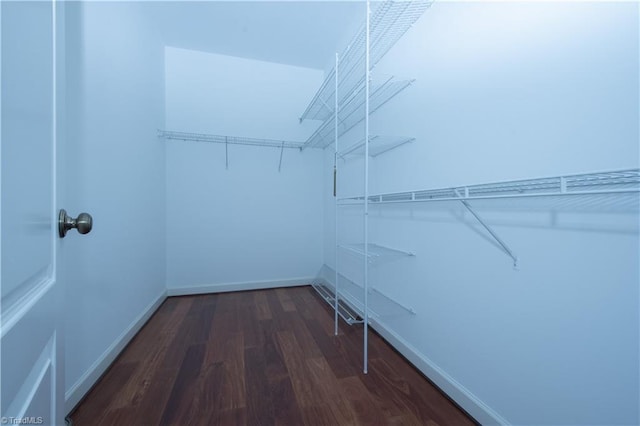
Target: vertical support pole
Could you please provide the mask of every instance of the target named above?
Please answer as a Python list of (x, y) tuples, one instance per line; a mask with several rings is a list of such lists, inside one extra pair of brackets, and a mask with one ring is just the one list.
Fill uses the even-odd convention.
[(225, 136), (225, 158), (226, 170), (228, 170), (228, 136)]
[(368, 185), (369, 175), (369, 115), (370, 75), (370, 0), (366, 0), (366, 29), (365, 52), (365, 125), (364, 180), (364, 298), (363, 359), (363, 373), (368, 374), (368, 328), (369, 324), (368, 303), (368, 272), (369, 267), (368, 250), (368, 217), (369, 189)]
[(338, 243), (338, 208), (337, 183), (338, 143), (338, 83), (339, 79), (338, 76), (339, 56), (336, 51), (335, 58), (335, 82), (334, 119), (335, 123), (334, 134), (335, 141), (334, 148), (334, 190), (335, 212), (335, 270), (334, 293), (334, 335), (338, 336), (338, 326), (339, 320), (338, 316), (339, 302), (339, 287), (338, 279), (339, 275), (338, 270)]

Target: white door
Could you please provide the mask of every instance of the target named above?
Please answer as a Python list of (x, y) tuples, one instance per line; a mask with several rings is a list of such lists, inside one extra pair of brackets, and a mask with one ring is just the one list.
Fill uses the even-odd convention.
[(56, 216), (56, 128), (55, 59), (56, 5), (50, 1), (1, 2), (0, 6), (1, 30), (1, 186), (0, 223), (1, 227), (0, 374), (1, 389), (0, 410), (1, 424), (64, 424), (63, 400), (64, 396), (61, 310), (63, 293), (56, 279), (56, 256), (58, 242)]

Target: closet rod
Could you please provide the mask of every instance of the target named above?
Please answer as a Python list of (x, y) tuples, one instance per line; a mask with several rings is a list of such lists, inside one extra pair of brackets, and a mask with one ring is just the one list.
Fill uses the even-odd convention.
[(158, 130), (158, 136), (168, 140), (176, 140), (228, 144), (254, 146), (261, 146), (285, 149), (283, 148), (294, 149), (301, 149), (303, 144), (302, 142), (287, 141), (271, 139), (264, 139), (245, 137), (197, 133), (162, 130)]

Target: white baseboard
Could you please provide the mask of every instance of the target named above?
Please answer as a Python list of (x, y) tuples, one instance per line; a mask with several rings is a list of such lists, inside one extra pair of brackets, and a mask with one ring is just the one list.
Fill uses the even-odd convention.
[(69, 414), (98, 380), (124, 348), (137, 333), (166, 298), (168, 293), (164, 289), (151, 304), (149, 304), (143, 311), (130, 325), (105, 351), (69, 389), (65, 394), (65, 412)]
[(479, 399), (475, 395), (406, 341), (396, 333), (374, 318), (370, 318), (370, 326), (377, 332), (391, 345), (419, 370), (439, 387), (445, 393), (482, 425), (509, 425), (510, 423)]
[(306, 285), (311, 283), (314, 277), (303, 277), (294, 279), (280, 280), (261, 281), (218, 284), (207, 284), (192, 286), (178, 287), (168, 288), (167, 292), (168, 296), (178, 296), (200, 294), (228, 292), (239, 291), (263, 289), (283, 287), (292, 287)]

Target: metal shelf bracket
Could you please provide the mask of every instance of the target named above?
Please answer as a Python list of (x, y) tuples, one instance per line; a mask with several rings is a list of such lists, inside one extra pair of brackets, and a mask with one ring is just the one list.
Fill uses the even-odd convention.
[(469, 189), (465, 188), (465, 196), (461, 195), (458, 189), (454, 189), (455, 194), (459, 197), (460, 201), (465, 207), (497, 242), (505, 253), (512, 258), (513, 262), (513, 268), (518, 271), (518, 258), (515, 254), (509, 247), (483, 219), (472, 207), (463, 197), (468, 197), (468, 190)]

